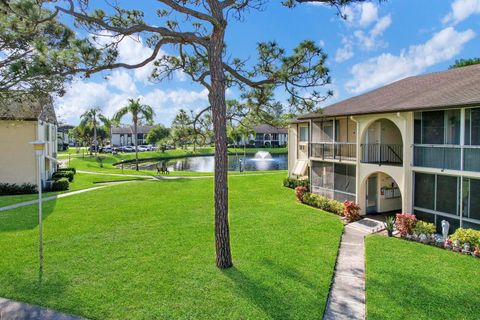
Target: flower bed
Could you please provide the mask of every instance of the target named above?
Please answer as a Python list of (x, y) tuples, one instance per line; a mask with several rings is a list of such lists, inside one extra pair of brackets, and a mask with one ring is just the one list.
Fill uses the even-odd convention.
[(440, 235), (435, 233), (436, 229), (435, 225), (424, 221), (418, 220), (414, 214), (402, 213), (396, 214), (395, 225), (400, 234), (401, 237), (407, 240), (415, 241), (426, 244), (433, 245), (456, 252), (474, 256), (480, 258), (480, 230), (459, 228), (452, 234), (445, 239)]

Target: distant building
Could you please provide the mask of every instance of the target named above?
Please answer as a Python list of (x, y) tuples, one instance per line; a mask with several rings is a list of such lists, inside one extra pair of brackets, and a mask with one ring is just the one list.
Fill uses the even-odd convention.
[(257, 147), (273, 147), (286, 146), (288, 139), (288, 129), (276, 127), (269, 124), (261, 124), (253, 127), (254, 133), (250, 135), (248, 143), (253, 144)]
[(69, 135), (69, 131), (75, 127), (71, 125), (61, 124), (59, 124), (57, 130), (57, 139), (58, 151), (62, 151), (66, 150), (70, 147), (74, 147), (75, 145), (75, 139), (71, 136)]
[[(134, 133), (133, 126), (127, 126), (125, 127), (111, 127), (111, 142), (112, 146), (134, 146)], [(155, 126), (137, 126), (137, 144), (139, 145), (146, 144), (146, 138), (148, 134)]]
[(35, 152), (33, 146), (29, 143), (36, 140), (42, 140), (46, 142), (45, 151), (45, 157), (42, 159), (41, 172), (42, 183), (51, 178), (57, 167), (57, 120), (50, 96), (39, 98), (26, 94), (13, 98), (0, 100), (0, 149), (2, 152), (0, 159), (0, 182), (17, 184), (26, 183), (36, 184), (37, 170), (38, 166)]

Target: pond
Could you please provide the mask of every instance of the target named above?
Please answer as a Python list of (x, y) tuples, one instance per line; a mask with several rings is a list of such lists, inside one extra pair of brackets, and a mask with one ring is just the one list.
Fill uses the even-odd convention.
[[(235, 155), (228, 155), (228, 161), (229, 171), (239, 171), (241, 166), (244, 171), (275, 170), (287, 170), (288, 166), (288, 158), (287, 154), (271, 154), (265, 151), (260, 151), (253, 155), (254, 154), (244, 156), (239, 154), (238, 157)], [(178, 171), (201, 172), (214, 172), (214, 156), (193, 156), (195, 157), (177, 158), (160, 161), (151, 161), (153, 160), (139, 162), (139, 170), (155, 170), (162, 167), (162, 164), (167, 167), (170, 172)], [(126, 168), (134, 169), (135, 165), (133, 162), (125, 165)]]

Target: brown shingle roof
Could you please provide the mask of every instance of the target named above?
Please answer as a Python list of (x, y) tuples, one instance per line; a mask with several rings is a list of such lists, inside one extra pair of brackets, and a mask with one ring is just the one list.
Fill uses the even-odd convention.
[(271, 125), (267, 124), (259, 124), (261, 125), (254, 126), (253, 129), (255, 132), (256, 133), (272, 134), (275, 133), (288, 133), (288, 129), (275, 127)]
[(322, 112), (312, 113), (299, 117), (299, 119), (312, 118), (324, 116), (358, 115), (364, 114), (407, 111), (423, 109), (443, 108), (474, 105), (480, 105), (480, 65), (470, 66), (406, 78), (369, 92), (333, 104), (324, 108)]
[(32, 96), (34, 95), (26, 94), (15, 95), (11, 97), (0, 99), (0, 120), (27, 120), (34, 121), (39, 120), (52, 123), (57, 123), (56, 117), (51, 97), (47, 95), (42, 97)]

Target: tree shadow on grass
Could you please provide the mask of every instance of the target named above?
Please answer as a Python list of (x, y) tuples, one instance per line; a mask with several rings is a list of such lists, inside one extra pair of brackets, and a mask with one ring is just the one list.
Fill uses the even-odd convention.
[[(39, 222), (38, 215), (38, 203), (5, 211), (0, 212), (0, 233), (5, 232), (9, 232), (27, 230), (31, 230), (37, 227)], [(44, 202), (42, 206), (42, 221), (45, 221), (48, 217), (54, 210), (56, 206), (57, 198)]]
[(223, 271), (224, 275), (233, 281), (235, 285), (233, 291), (240, 296), (246, 298), (263, 311), (272, 319), (281, 320), (290, 319), (321, 318), (323, 310), (318, 303), (318, 295), (302, 297), (303, 288), (299, 291), (294, 290), (300, 288), (299, 286), (292, 287), (285, 284), (287, 282), (299, 282), (309, 290), (317, 287), (303, 277), (295, 270), (288, 267), (285, 268), (266, 259), (264, 265), (261, 269), (268, 269), (270, 274), (273, 272), (276, 276), (275, 281), (267, 283), (251, 277), (246, 273), (234, 267)]

